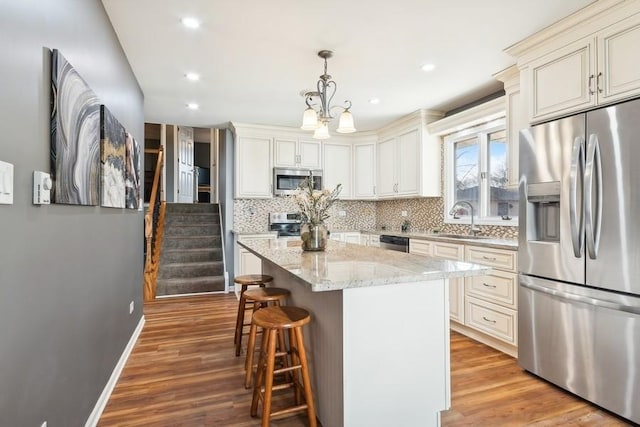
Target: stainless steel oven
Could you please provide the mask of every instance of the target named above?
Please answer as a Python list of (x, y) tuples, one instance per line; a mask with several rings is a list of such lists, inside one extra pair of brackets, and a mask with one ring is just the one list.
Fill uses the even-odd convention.
[(294, 236), (300, 236), (300, 225), (301, 221), (299, 213), (276, 212), (276, 213), (269, 213), (269, 229), (272, 231), (277, 231), (279, 237)]
[(314, 189), (322, 190), (322, 170), (298, 169), (292, 169), (274, 168), (274, 175), (273, 179), (274, 183), (273, 187), (275, 196), (288, 195), (293, 195), (301, 182), (306, 178), (312, 177)]

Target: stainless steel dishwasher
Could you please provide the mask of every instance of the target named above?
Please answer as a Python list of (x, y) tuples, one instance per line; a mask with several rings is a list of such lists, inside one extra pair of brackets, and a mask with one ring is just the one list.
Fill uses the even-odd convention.
[(405, 237), (394, 236), (388, 235), (380, 235), (380, 248), (385, 249), (398, 251), (408, 253), (409, 251), (409, 238)]

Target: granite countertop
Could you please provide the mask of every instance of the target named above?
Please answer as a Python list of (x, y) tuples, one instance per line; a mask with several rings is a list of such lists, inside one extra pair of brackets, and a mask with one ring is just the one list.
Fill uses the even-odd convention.
[(474, 264), (433, 258), (334, 241), (328, 241), (326, 250), (319, 252), (308, 252), (302, 251), (299, 240), (274, 239), (246, 239), (238, 243), (261, 258), (279, 266), (309, 285), (313, 292), (340, 290), (352, 288), (377, 286), (407, 282), (428, 281), (449, 278), (481, 275), (489, 273), (490, 268)]

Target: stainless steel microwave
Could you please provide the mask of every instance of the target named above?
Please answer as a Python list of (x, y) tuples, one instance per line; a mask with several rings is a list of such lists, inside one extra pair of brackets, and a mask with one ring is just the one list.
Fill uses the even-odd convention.
[(314, 189), (322, 190), (322, 170), (298, 169), (292, 169), (274, 168), (273, 187), (275, 196), (288, 195), (294, 194), (300, 184), (305, 178), (312, 177)]

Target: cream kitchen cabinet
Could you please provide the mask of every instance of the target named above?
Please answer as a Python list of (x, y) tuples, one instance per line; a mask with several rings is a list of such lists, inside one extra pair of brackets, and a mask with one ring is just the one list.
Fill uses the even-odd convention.
[(274, 140), (274, 159), (273, 163), (274, 167), (291, 168), (322, 169), (322, 145), (321, 141), (311, 140), (306, 140), (298, 138), (286, 138), (276, 137)]
[(436, 197), (441, 195), (440, 180), (440, 138), (434, 135), (429, 135), (426, 124), (442, 116), (438, 114), (421, 110), (379, 131), (379, 141), (377, 145), (377, 178), (376, 191), (378, 198)]
[(381, 142), (378, 146), (378, 193), (380, 197), (397, 197), (417, 196), (420, 192), (420, 158), (419, 154), (420, 150), (420, 134), (419, 129), (412, 129), (393, 138)]
[(368, 245), (372, 247), (380, 247), (380, 244), (379, 235), (375, 234), (371, 234), (369, 237), (369, 240)]
[[(413, 239), (409, 240), (409, 252), (413, 254), (429, 256), (457, 261), (464, 261), (465, 246), (460, 244)], [(449, 278), (449, 297), (450, 319), (461, 324), (465, 323), (465, 309), (464, 278)]]
[(272, 169), (271, 162), (272, 138), (268, 137), (252, 136), (237, 136), (235, 143), (235, 198), (271, 198), (273, 194), (272, 191)]
[[(517, 251), (467, 245), (465, 249), (465, 261), (492, 267), (491, 272), (484, 276), (469, 277), (465, 279), (465, 325), (490, 337), (491, 341), (485, 343), (511, 354), (515, 354), (515, 349), (517, 345), (517, 292), (518, 288), (517, 273)], [(507, 346), (501, 345), (505, 342)]]
[[(374, 199), (376, 196), (376, 143), (364, 143), (362, 144), (354, 144), (353, 149), (353, 199)], [(327, 165), (325, 161), (325, 171)]]
[(329, 238), (332, 240), (355, 244), (361, 244), (361, 236), (360, 232), (330, 232)]
[(604, 29), (582, 38), (531, 62), (527, 68), (527, 80), (529, 87), (529, 109), (531, 122), (537, 122), (625, 99), (631, 98), (640, 94), (640, 51), (637, 47), (640, 43), (640, 14), (636, 14)]
[(323, 153), (323, 162), (324, 166), (323, 175), (323, 187), (327, 189), (332, 190), (336, 188), (339, 183), (343, 186), (339, 196), (340, 199), (350, 199), (353, 197), (352, 186), (352, 155), (353, 145), (346, 143), (324, 142)]

